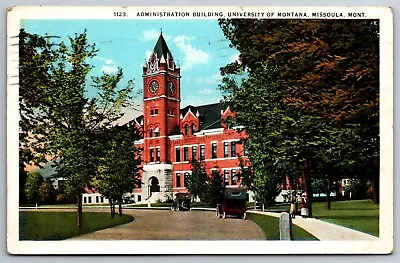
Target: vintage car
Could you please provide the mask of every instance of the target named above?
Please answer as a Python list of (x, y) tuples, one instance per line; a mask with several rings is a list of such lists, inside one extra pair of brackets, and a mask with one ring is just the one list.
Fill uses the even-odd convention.
[(216, 212), (216, 218), (225, 218), (229, 215), (235, 215), (239, 217), (244, 219), (246, 218), (247, 202), (247, 190), (243, 188), (238, 187), (236, 188), (226, 188), (221, 195), (220, 201), (217, 205)]
[(191, 208), (191, 194), (189, 193), (176, 193), (175, 197), (171, 205), (171, 211), (175, 211), (190, 210)]

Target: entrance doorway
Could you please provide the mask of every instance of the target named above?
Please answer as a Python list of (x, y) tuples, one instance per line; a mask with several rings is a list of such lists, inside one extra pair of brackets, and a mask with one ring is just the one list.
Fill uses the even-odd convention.
[(149, 180), (149, 185), (150, 195), (154, 192), (160, 192), (159, 180), (155, 177), (151, 177)]

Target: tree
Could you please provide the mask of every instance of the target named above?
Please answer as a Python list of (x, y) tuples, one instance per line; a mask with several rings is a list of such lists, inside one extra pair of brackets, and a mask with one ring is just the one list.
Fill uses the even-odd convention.
[(55, 199), (55, 192), (52, 184), (50, 179), (48, 178), (40, 184), (39, 191), (39, 199), (41, 203), (50, 203), (54, 201)]
[[(96, 56), (97, 50), (94, 44), (88, 44), (86, 31), (69, 38), (69, 45), (62, 43), (50, 43), (42, 37), (20, 31), (20, 50), (29, 49), (32, 44), (34, 52), (27, 52), (20, 61), (20, 85), (25, 86), (22, 104), (27, 106), (26, 110), (29, 114), (20, 111), (20, 115), (28, 116), (30, 120), (35, 118), (37, 129), (32, 132), (38, 139), (39, 149), (52, 156), (57, 166), (57, 175), (66, 179), (65, 184), (66, 193), (76, 195), (77, 201), (78, 229), (82, 230), (82, 192), (85, 186), (90, 185), (90, 180), (96, 173), (102, 149), (104, 130), (112, 127), (113, 123), (122, 116), (121, 109), (130, 105), (130, 93), (133, 88), (133, 81), (129, 80), (126, 88), (118, 88), (117, 85), (123, 76), (122, 68), (115, 74), (104, 74), (100, 77), (92, 77), (93, 87), (98, 90), (97, 96), (90, 98), (85, 97), (85, 90), (88, 85), (87, 80), (92, 67), (88, 61)], [(41, 98), (31, 105), (24, 101), (32, 91), (42, 94)], [(30, 79), (27, 72), (21, 71), (30, 60), (36, 61), (31, 65), (33, 73), (38, 75)], [(19, 128), (24, 132), (31, 128), (31, 126)], [(39, 44), (30, 42), (31, 38), (39, 40)], [(23, 83), (26, 79), (30, 80), (27, 85)], [(41, 81), (35, 82), (35, 78)], [(30, 144), (33, 140), (27, 140)]]
[(45, 156), (46, 152), (45, 146), (46, 144), (46, 126), (44, 120), (45, 113), (48, 106), (46, 99), (48, 95), (54, 93), (50, 90), (49, 81), (49, 65), (55, 61), (55, 56), (52, 51), (52, 45), (49, 41), (49, 37), (44, 37), (34, 34), (30, 34), (21, 28), (19, 35), (19, 82), (18, 84), (19, 90), (19, 172), (20, 178), (19, 182), (20, 196), (20, 204), (25, 202), (24, 190), (27, 174), (25, 171), (25, 165), (35, 165), (39, 166), (46, 162)]
[[(246, 130), (250, 130), (249, 141), (253, 148), (263, 153), (262, 148), (271, 152), (267, 159), (272, 161), (274, 167), (281, 176), (286, 167), (296, 166), (303, 179), (305, 189), (311, 197), (311, 171), (317, 176), (322, 168), (332, 171), (339, 169), (353, 170), (360, 163), (371, 168), (368, 174), (375, 178), (379, 175), (378, 164), (373, 164), (379, 155), (378, 117), (379, 113), (379, 49), (378, 22), (371, 20), (258, 20), (236, 19), (232, 20), (220, 20), (220, 25), (225, 35), (240, 52), (240, 62), (235, 62), (221, 69), (226, 76), (224, 89), (228, 94), (225, 99), (234, 111), (243, 110), (247, 113), (253, 113), (253, 120), (244, 125)], [(276, 128), (256, 132), (257, 127), (266, 127), (265, 122), (272, 122)], [(244, 73), (245, 81), (237, 85), (228, 85)], [(353, 148), (355, 143), (360, 151), (346, 151), (351, 144)], [(268, 116), (264, 123), (256, 117), (263, 114)], [(265, 148), (270, 142), (274, 147)], [(241, 122), (252, 114), (242, 117)], [(266, 98), (265, 93), (273, 94)], [(258, 95), (251, 96), (252, 91)]]
[(105, 156), (101, 158), (98, 168), (98, 171), (93, 180), (93, 185), (101, 194), (109, 199), (110, 203), (111, 216), (113, 217), (115, 209), (115, 202), (118, 202), (119, 208), (119, 215), (122, 216), (122, 203), (124, 194), (131, 192), (135, 186), (140, 186), (141, 184), (138, 167), (140, 164), (139, 151), (140, 150), (134, 147), (134, 141), (140, 138), (138, 132), (135, 127), (121, 126), (115, 126), (108, 130), (105, 143), (103, 147), (106, 152)]
[(204, 197), (204, 201), (207, 203), (212, 206), (216, 206), (221, 200), (225, 186), (220, 172), (216, 170), (213, 170), (210, 178), (208, 178), (205, 189)]
[(28, 200), (32, 203), (38, 203), (41, 201), (40, 194), (40, 187), (43, 182), (43, 178), (39, 172), (29, 173), (28, 175), (25, 186), (25, 194)]
[(204, 163), (200, 162), (195, 159), (194, 158), (191, 162), (192, 169), (191, 167), (191, 169), (192, 173), (189, 175), (187, 183), (187, 187), (189, 191), (192, 195), (193, 200), (197, 198), (198, 197), (202, 200), (207, 180), (207, 175), (204, 168)]

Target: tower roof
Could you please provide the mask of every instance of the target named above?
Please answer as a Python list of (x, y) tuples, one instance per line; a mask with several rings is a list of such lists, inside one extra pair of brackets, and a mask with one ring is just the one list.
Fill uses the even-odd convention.
[(160, 61), (163, 56), (165, 60), (166, 59), (168, 58), (167, 54), (169, 54), (169, 58), (172, 59), (173, 59), (172, 55), (170, 51), (162, 34), (163, 33), (161, 33), (156, 44), (154, 48), (154, 51), (157, 55), (157, 57)]

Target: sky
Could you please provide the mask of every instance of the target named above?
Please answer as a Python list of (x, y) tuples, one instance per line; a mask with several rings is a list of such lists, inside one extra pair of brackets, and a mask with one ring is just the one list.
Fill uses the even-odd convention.
[[(143, 89), (142, 68), (145, 61), (155, 46), (161, 30), (175, 61), (181, 68), (181, 108), (191, 104), (195, 106), (221, 101), (222, 94), (218, 86), (221, 81), (219, 69), (229, 63), (235, 61), (238, 57), (239, 51), (229, 47), (229, 42), (224, 36), (216, 20), (157, 20), (153, 19), (145, 20), (113, 20), (109, 19), (97, 20), (70, 20), (66, 19), (52, 20), (21, 20), (21, 25), (27, 32), (42, 35), (58, 36), (68, 44), (68, 37), (72, 37), (77, 33), (81, 33), (86, 29), (89, 43), (95, 43), (99, 51), (94, 59), (89, 62), (95, 67), (89, 74), (99, 76), (103, 73), (115, 73), (118, 67), (122, 67), (124, 74), (124, 79), (120, 82), (121, 88), (125, 86), (130, 78), (135, 80), (133, 95)], [(127, 110), (126, 115), (121, 121), (123, 123), (140, 114), (139, 112), (132, 110)], [(94, 96), (95, 92), (88, 87), (87, 96)], [(141, 104), (142, 95), (136, 101)]]

